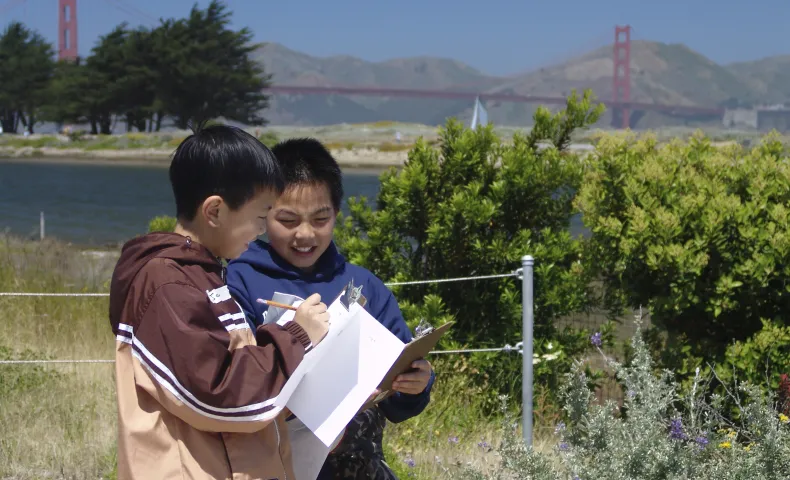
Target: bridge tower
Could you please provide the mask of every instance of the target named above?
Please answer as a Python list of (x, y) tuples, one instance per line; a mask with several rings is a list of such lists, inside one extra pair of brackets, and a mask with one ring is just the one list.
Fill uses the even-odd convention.
[(77, 32), (77, 0), (58, 0), (59, 4), (58, 13), (58, 58), (61, 60), (76, 60), (78, 55)]
[[(630, 64), (631, 42), (631, 26), (615, 26), (615, 40), (613, 50), (614, 58), (613, 91), (612, 93), (614, 102), (630, 102)], [(621, 128), (625, 129), (630, 127), (630, 108), (626, 107), (613, 109), (613, 123), (617, 124), (617, 118), (619, 117)]]

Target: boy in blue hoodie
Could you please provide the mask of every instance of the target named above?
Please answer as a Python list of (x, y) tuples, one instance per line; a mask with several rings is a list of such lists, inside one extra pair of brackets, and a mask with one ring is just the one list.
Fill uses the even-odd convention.
[[(313, 139), (293, 139), (279, 143), (272, 149), (285, 176), (285, 189), (267, 218), (268, 243), (258, 240), (239, 258), (230, 263), (227, 270), (227, 283), (232, 294), (240, 304), (252, 326), (263, 324), (268, 306), (256, 299), (271, 299), (275, 291), (304, 298), (318, 292), (322, 298), (335, 298), (352, 278), (355, 285), (362, 285), (368, 312), (405, 343), (412, 341), (412, 335), (403, 318), (394, 296), (381, 280), (364, 268), (348, 263), (333, 243), (333, 230), (343, 197), (342, 173), (336, 161), (321, 143)], [(377, 405), (357, 415), (347, 427), (341, 442), (329, 456), (319, 475), (319, 480), (340, 479), (397, 479), (385, 462), (382, 447), (383, 431), (387, 420), (397, 424), (422, 412), (429, 402), (431, 390), (435, 377), (429, 362), (420, 360), (413, 364), (413, 370), (396, 378), (393, 387), (395, 394)]]

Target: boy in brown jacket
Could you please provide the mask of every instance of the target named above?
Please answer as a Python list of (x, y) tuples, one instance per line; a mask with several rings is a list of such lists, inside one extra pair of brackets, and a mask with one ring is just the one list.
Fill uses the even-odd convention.
[(265, 230), (265, 219), (284, 183), (271, 151), (244, 131), (221, 125), (200, 130), (182, 142), (174, 154), (169, 173), (175, 199), (178, 222), (175, 233), (153, 233), (131, 240), (124, 246), (111, 280), (110, 319), (116, 339), (116, 375), (118, 410), (118, 479), (293, 479), (289, 446), (282, 409), (273, 405), (278, 393), (302, 358), (327, 332), (328, 313), (318, 294), (311, 296), (299, 307), (293, 321), (284, 326), (268, 325), (251, 330), (240, 308), (227, 291), (221, 258), (237, 258)]

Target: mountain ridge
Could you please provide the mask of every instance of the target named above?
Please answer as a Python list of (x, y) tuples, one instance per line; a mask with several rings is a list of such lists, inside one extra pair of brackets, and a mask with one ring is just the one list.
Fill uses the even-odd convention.
[[(430, 56), (400, 57), (374, 62), (349, 55), (312, 56), (275, 42), (268, 42), (255, 55), (262, 62), (267, 73), (273, 74), (272, 83), (305, 86), (387, 87), (408, 89), (477, 90), (483, 93), (497, 92), (528, 95), (567, 96), (572, 89), (581, 90), (590, 88), (603, 103), (612, 96), (612, 45), (592, 50), (564, 62), (539, 68), (527, 73), (510, 77), (489, 75), (456, 59)], [(790, 102), (790, 55), (771, 56), (751, 61), (721, 65), (685, 45), (639, 40), (631, 43), (631, 99), (640, 102), (700, 106), (748, 106), (760, 104)], [(361, 96), (272, 95), (272, 109), (267, 112), (267, 119), (276, 124), (315, 125), (385, 121), (420, 123), (431, 125), (443, 124), (448, 115), (467, 121), (471, 116), (472, 101), (462, 100), (365, 97)], [(489, 119), (497, 125), (529, 125), (536, 105), (488, 102)], [(639, 125), (653, 127), (688, 124), (689, 119), (649, 113)], [(611, 122), (610, 111), (600, 122)]]

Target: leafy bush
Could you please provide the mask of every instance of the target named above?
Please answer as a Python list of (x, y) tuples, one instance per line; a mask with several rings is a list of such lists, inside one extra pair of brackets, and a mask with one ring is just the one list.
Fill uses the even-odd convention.
[(782, 375), (790, 371), (790, 327), (776, 322), (763, 321), (763, 328), (747, 340), (737, 342), (727, 347), (723, 362), (716, 367), (717, 376), (725, 383), (731, 383), (736, 379), (765, 387), (771, 391), (776, 392), (781, 388)]
[(258, 140), (265, 145), (270, 148), (274, 147), (279, 141), (278, 136), (274, 132), (270, 131), (265, 131), (257, 136)]
[[(440, 133), (440, 145), (434, 149), (421, 138), (412, 149), (402, 170), (383, 173), (374, 211), (365, 199), (349, 199), (350, 217), (339, 220), (335, 238), (353, 263), (363, 265), (389, 281), (403, 281), (450, 278), (514, 272), (525, 253), (536, 257), (535, 280), (535, 330), (537, 351), (550, 342), (560, 344), (553, 320), (591, 305), (590, 273), (582, 263), (582, 243), (568, 234), (573, 198), (582, 176), (582, 163), (578, 156), (565, 151), (574, 130), (593, 124), (603, 111), (601, 106), (592, 109), (592, 95), (587, 91), (582, 99), (572, 94), (564, 110), (552, 116), (544, 107), (535, 114), (536, 125), (528, 136), (515, 135), (512, 144), (503, 144), (490, 127), (471, 131), (452, 119)], [(452, 336), (453, 345), (498, 346), (517, 343), (521, 336), (521, 282), (514, 278), (397, 287), (393, 288), (412, 327), (421, 319), (455, 318), (456, 323)], [(521, 369), (519, 357), (496, 356), (475, 356), (476, 368), (493, 376), (491, 380), (497, 389), (510, 392), (520, 391), (520, 377), (512, 372)], [(420, 305), (432, 305), (430, 315), (422, 314)], [(538, 147), (540, 142), (549, 142), (549, 148)], [(569, 335), (577, 340), (586, 335)]]
[(588, 388), (586, 377), (579, 364), (567, 375), (562, 394), (566, 419), (555, 428), (555, 448), (546, 454), (526, 448), (509, 418), (505, 426), (505, 439), (498, 450), (500, 458), (495, 472), (489, 476), (470, 468), (462, 473), (464, 478), (513, 478), (539, 480), (579, 479), (616, 480), (775, 479), (790, 478), (790, 419), (773, 408), (772, 398), (762, 395), (759, 389), (747, 385), (732, 394), (730, 400), (740, 406), (739, 423), (729, 423), (721, 408), (725, 398), (715, 395), (707, 401), (703, 395), (702, 378), (698, 375), (690, 395), (681, 397), (669, 371), (655, 377), (649, 351), (638, 330), (631, 341), (635, 359), (628, 367), (609, 361), (627, 392), (622, 408), (611, 402), (601, 406), (592, 406), (593, 392)]
[(654, 137), (647, 136), (636, 142), (633, 137), (609, 136), (600, 141), (577, 199), (585, 223), (592, 231), (592, 258), (605, 283), (607, 304), (612, 307), (648, 305), (654, 321), (667, 330), (675, 345), (689, 345), (694, 355), (721, 357), (731, 339), (744, 340), (762, 328), (761, 319), (780, 319), (790, 306), (790, 289), (786, 281), (790, 273), (790, 168), (779, 140), (768, 136), (759, 147), (745, 153), (740, 147), (715, 148), (706, 137), (697, 134), (688, 143), (674, 142), (659, 148)]
[(152, 219), (149, 223), (148, 230), (149, 233), (154, 232), (174, 232), (177, 221), (176, 217), (166, 216), (157, 216)]

